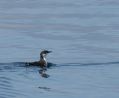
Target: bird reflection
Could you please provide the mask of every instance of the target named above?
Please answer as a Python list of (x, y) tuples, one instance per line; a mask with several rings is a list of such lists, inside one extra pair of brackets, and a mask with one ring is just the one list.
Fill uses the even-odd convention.
[(45, 72), (48, 70), (44, 69), (40, 69), (42, 70), (39, 70), (39, 73), (42, 77), (47, 78), (50, 76)]

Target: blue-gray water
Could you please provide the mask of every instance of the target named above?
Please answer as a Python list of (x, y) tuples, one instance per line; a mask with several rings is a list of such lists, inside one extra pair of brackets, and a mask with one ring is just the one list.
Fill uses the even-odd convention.
[[(117, 0), (1, 0), (0, 3), (0, 98), (119, 98), (119, 1)], [(26, 68), (20, 63), (14, 63), (17, 62), (29, 62), (39, 60), (39, 54), (42, 49), (46, 49), (54, 51), (46, 57), (49, 61), (57, 65), (53, 66), (46, 71), (51, 76), (48, 78), (44, 78), (40, 76), (38, 70), (40, 69), (37, 67), (30, 67)]]

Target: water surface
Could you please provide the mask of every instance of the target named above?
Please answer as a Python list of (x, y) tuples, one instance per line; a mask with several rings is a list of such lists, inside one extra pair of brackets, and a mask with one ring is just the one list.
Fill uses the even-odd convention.
[[(9, 1), (7, 0), (2, 0), (0, 3), (0, 98), (37, 98), (41, 97), (48, 98), (87, 98), (119, 98), (119, 77), (118, 73), (119, 67), (119, 28), (119, 1), (115, 0), (87, 0), (89, 1), (81, 0), (33, 0), (13, 0)], [(48, 55), (47, 60), (57, 65), (48, 69), (47, 72), (50, 76), (49, 78), (44, 78), (40, 76), (38, 72), (40, 68), (36, 67), (25, 67), (21, 62), (30, 62), (39, 60), (39, 54), (42, 49), (46, 49), (54, 51), (53, 53)]]

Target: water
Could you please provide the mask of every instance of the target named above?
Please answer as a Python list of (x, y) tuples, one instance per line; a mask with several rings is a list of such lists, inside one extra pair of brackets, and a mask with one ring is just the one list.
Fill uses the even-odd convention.
[[(108, 98), (119, 98), (119, 59), (119, 12), (119, 0), (9, 0), (1, 0), (0, 3), (0, 98), (38, 98), (42, 97), (47, 98)], [(30, 62), (34, 61), (39, 60), (39, 54), (42, 49), (46, 49), (54, 51), (46, 57), (50, 63), (57, 64), (48, 69), (47, 72), (50, 76), (49, 78), (44, 78), (39, 75), (39, 67), (25, 67), (21, 62)]]

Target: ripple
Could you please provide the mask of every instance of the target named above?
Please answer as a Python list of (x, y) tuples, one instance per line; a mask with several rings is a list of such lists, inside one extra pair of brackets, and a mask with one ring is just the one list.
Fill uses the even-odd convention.
[[(22, 69), (30, 67), (32, 68), (33, 67), (38, 67), (39, 69), (39, 66), (35, 65), (37, 66), (33, 65), (28, 65), (33, 62), (13, 62), (11, 63), (0, 63), (0, 70), (3, 71), (8, 70), (6, 71), (10, 70), (8, 71), (16, 70), (21, 68)], [(56, 64), (48, 62), (48, 68), (60, 67), (65, 66), (89, 66), (96, 65), (94, 66), (99, 65), (106, 65), (119, 64), (119, 61), (114, 61), (116, 62), (104, 62), (90, 63), (70, 63)], [(1, 78), (7, 78), (5, 77), (0, 77)]]
[(54, 92), (64, 94), (69, 94), (67, 93), (71, 94), (71, 92), (60, 90), (47, 87), (43, 87), (41, 86), (37, 88), (39, 88), (39, 89), (49, 92)]
[(51, 89), (52, 88), (44, 87), (37, 87), (40, 89), (47, 90), (45, 91), (50, 91)]
[(57, 64), (58, 68), (60, 66), (89, 66), (96, 65), (94, 66), (99, 65), (106, 65), (119, 64), (119, 61), (115, 62), (117, 61), (113, 62), (105, 62), (93, 63), (69, 63), (58, 65)]
[(18, 90), (15, 89), (12, 82), (15, 80), (11, 80), (13, 79), (7, 77), (6, 75), (6, 77), (2, 76), (0, 76), (0, 98), (12, 98), (18, 96), (19, 95), (24, 96), (26, 95), (22, 94), (22, 92)]

